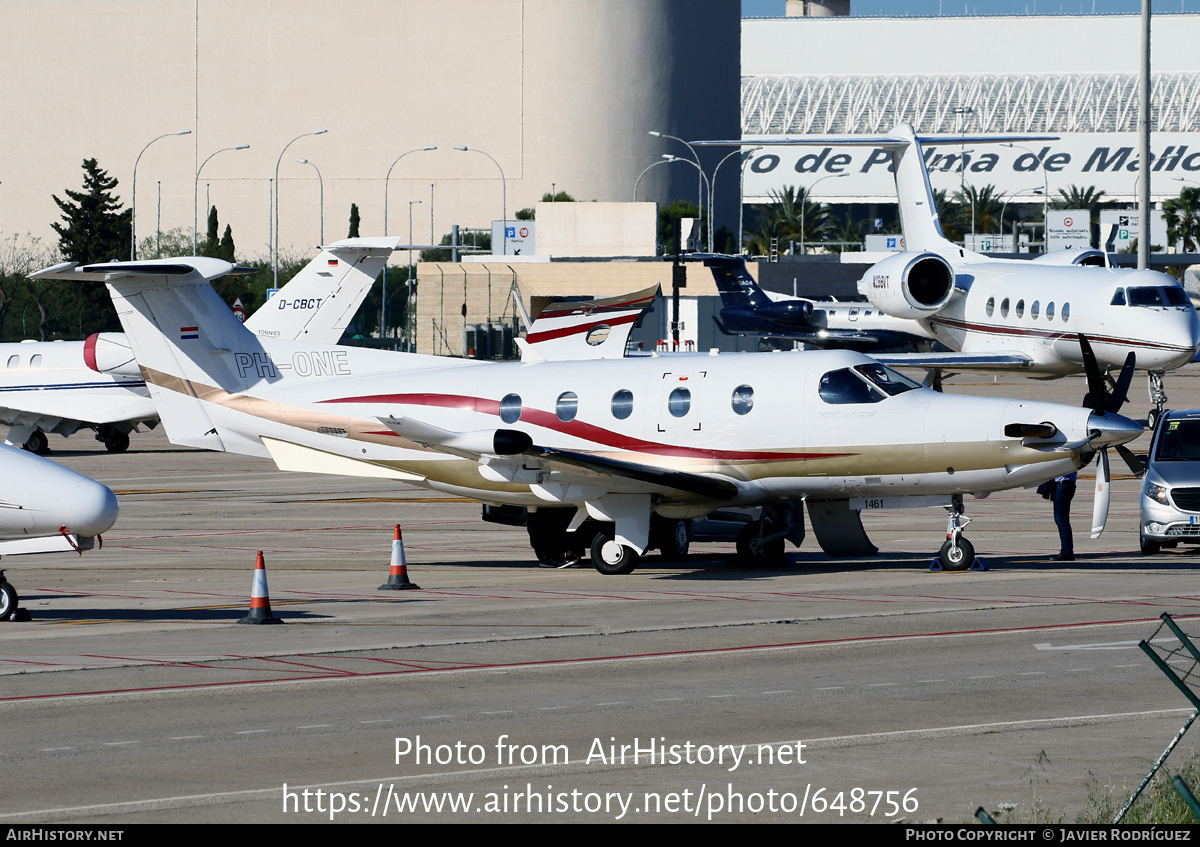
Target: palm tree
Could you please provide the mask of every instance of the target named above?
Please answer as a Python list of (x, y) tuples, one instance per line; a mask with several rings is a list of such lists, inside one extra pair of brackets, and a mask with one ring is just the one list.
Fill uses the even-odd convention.
[(779, 190), (772, 190), (770, 194), (772, 202), (758, 209), (757, 229), (746, 231), (745, 240), (752, 252), (764, 254), (768, 252), (771, 239), (776, 238), (781, 247), (792, 241), (812, 242), (823, 239), (829, 229), (830, 215), (828, 207), (809, 200), (805, 187), (785, 186)]
[(1173, 244), (1182, 241), (1183, 253), (1195, 253), (1197, 244), (1200, 243), (1200, 187), (1187, 186), (1181, 189), (1179, 197), (1164, 201), (1162, 207), (1165, 221), (1168, 228), (1168, 241)]
[(972, 186), (966, 186), (964, 191), (955, 192), (954, 199), (961, 209), (962, 223), (972, 225), (974, 233), (994, 233), (1001, 232), (1001, 214), (1003, 210), (1003, 195), (996, 193), (995, 186), (990, 184), (979, 188)]

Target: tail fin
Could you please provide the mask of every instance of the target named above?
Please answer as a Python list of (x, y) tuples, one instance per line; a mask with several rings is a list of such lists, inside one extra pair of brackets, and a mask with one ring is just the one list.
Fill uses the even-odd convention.
[[(244, 445), (226, 446), (201, 401), (215, 392), (231, 391), (262, 379), (279, 378), (257, 337), (246, 329), (209, 283), (235, 270), (227, 261), (204, 257), (188, 257), (161, 261), (119, 262), (78, 267), (73, 263), (58, 265), (29, 275), (33, 278), (106, 281), (119, 317), (172, 442), (206, 449), (268, 455), (261, 444), (247, 450)], [(237, 349), (237, 356), (215, 355)]]
[(246, 321), (246, 327), (260, 337), (328, 344), (336, 344), (384, 267), (400, 239), (392, 237), (346, 239), (324, 247), (316, 258), (297, 274)]
[(723, 306), (727, 308), (740, 306), (752, 309), (769, 305), (772, 301), (749, 273), (744, 260), (738, 257), (713, 257), (704, 259), (704, 264), (711, 269)]

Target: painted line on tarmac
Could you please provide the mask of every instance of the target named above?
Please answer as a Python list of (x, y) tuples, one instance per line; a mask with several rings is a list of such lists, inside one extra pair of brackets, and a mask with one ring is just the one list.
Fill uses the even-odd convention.
[[(1079, 727), (1139, 719), (1153, 719), (1188, 714), (1193, 710), (1184, 708), (1105, 714), (1094, 714), (958, 725), (770, 742), (747, 742), (754, 747), (791, 747), (802, 741), (807, 749), (831, 749), (898, 741), (948, 738), (1006, 731)], [(20, 822), (31, 821), (41, 823), (51, 815), (64, 816), (143, 812), (216, 805), (257, 800), (280, 801), (282, 794), (282, 785), (265, 788), (171, 796), (119, 802), (0, 813), (0, 821)], [(600, 767), (571, 764), (561, 767), (538, 765), (483, 768), (458, 771), (371, 777), (328, 783), (305, 785), (288, 785), (288, 791), (297, 793), (307, 790), (340, 790), (383, 783), (398, 784), (419, 783), (440, 784), (465, 777), (559, 775), (582, 772), (583, 767), (590, 767), (590, 772), (672, 767), (640, 763)]]
[[(656, 652), (489, 664), (465, 663), (436, 668), (359, 672), (336, 672), (303, 677), (269, 678), (206, 683), (185, 683), (170, 685), (53, 693), (7, 697), (0, 697), (0, 703), (101, 696), (125, 695), (207, 689), (247, 685), (287, 682), (313, 682), (334, 679), (365, 679), (405, 674), (458, 672), (488, 669), (529, 669), (624, 661), (682, 658), (802, 648), (930, 638), (1006, 634), (1103, 626), (1142, 624), (1158, 620), (1154, 618), (1142, 618), (985, 629), (863, 636), (795, 642)], [(239, 657), (257, 659), (262, 657)]]

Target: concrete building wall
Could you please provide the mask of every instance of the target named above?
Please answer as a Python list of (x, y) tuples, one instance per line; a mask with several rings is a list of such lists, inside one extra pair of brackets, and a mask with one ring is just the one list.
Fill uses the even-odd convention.
[[(94, 156), (121, 184), (117, 192), (128, 206), (132, 198), (133, 163), (143, 145), (160, 134), (190, 128), (192, 135), (161, 139), (146, 151), (137, 170), (137, 230), (143, 237), (154, 232), (161, 183), (161, 227), (192, 226), (195, 170), (213, 152), (245, 142), (250, 149), (221, 153), (206, 164), (199, 180), (199, 222), (204, 227), (207, 195), (232, 229), (241, 255), (266, 255), (271, 217), (270, 186), (278, 163), (280, 244), (284, 251), (305, 253), (321, 239), (318, 173), (295, 159), (308, 158), (323, 176), (325, 241), (345, 236), (350, 203), (359, 204), (363, 235), (384, 233), (385, 175), (400, 154), (432, 144), (439, 150), (413, 153), (394, 166), (386, 197), (389, 233), (407, 236), (410, 200), (415, 242), (441, 236), (453, 224), (485, 228), (503, 212), (532, 205), (554, 186), (582, 200), (629, 200), (638, 174), (665, 152), (687, 155), (684, 147), (646, 134), (652, 129), (684, 137), (736, 136), (739, 128), (739, 6), (736, 0), (517, 0), (364, 0), (351, 4), (304, 0), (11, 0), (0, 5), (0, 23), (9, 37), (0, 57), (0, 101), (8, 118), (0, 127), (0, 238), (26, 232), (54, 241), (50, 224), (59, 218), (50, 194), (81, 186), (81, 160)], [(694, 198), (697, 173), (684, 164), (656, 166), (641, 183), (642, 199)], [(323, 128), (329, 133), (300, 139), (281, 153), (292, 138)]]

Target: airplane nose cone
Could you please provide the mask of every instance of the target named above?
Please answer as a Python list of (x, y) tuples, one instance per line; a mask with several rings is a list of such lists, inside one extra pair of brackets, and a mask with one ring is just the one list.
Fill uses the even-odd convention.
[(86, 477), (79, 480), (69, 499), (73, 516), (72, 522), (66, 527), (71, 531), (81, 536), (96, 536), (108, 531), (116, 522), (119, 511), (117, 497), (111, 489), (100, 483)]
[(1145, 430), (1141, 424), (1123, 416), (1113, 413), (1098, 414), (1092, 413), (1089, 418), (1088, 425), (1090, 432), (1100, 432), (1099, 436), (1092, 441), (1093, 445), (1098, 447), (1122, 444), (1133, 440), (1143, 434)]

